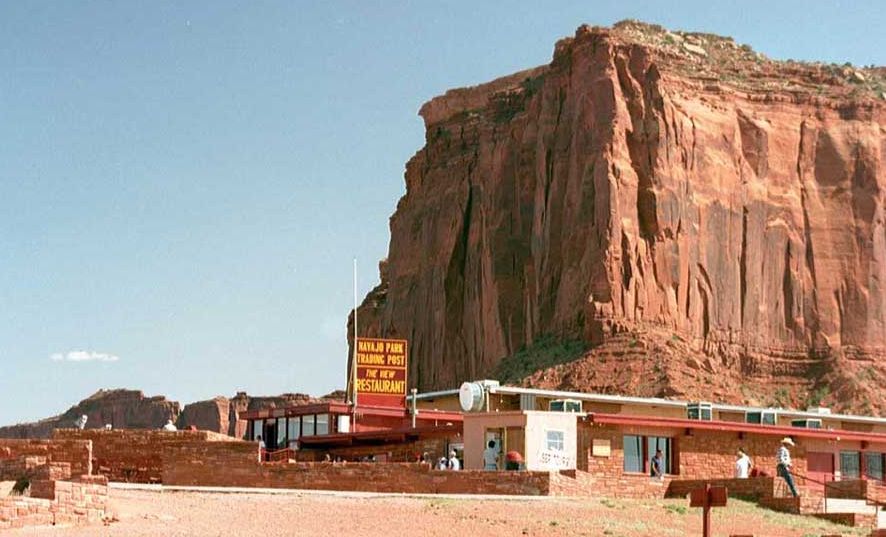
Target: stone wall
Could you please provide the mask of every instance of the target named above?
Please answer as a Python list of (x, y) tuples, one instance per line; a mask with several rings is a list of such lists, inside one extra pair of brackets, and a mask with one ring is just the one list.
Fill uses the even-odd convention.
[(747, 479), (675, 480), (670, 483), (666, 491), (666, 497), (673, 498), (685, 497), (695, 490), (703, 487), (708, 483), (714, 486), (726, 486), (728, 496), (749, 499), (759, 499), (771, 496), (774, 488), (774, 477), (756, 477)]
[(430, 455), (432, 460), (437, 460), (441, 457), (448, 456), (448, 448), (450, 443), (456, 441), (445, 436), (424, 438), (410, 442), (379, 445), (334, 447), (322, 450), (304, 449), (297, 452), (297, 459), (303, 462), (322, 461), (327, 451), (334, 460), (337, 456), (346, 461), (358, 461), (367, 456), (375, 456), (388, 462), (415, 462), (426, 452)]
[[(736, 432), (652, 428), (603, 426), (586, 423), (580, 425), (579, 444), (585, 452), (579, 454), (579, 468), (585, 467), (595, 481), (598, 492), (602, 496), (631, 498), (644, 497), (661, 497), (667, 492), (672, 480), (729, 480), (734, 477), (734, 464), (737, 448), (744, 448), (753, 461), (755, 467), (769, 476), (775, 476), (775, 455), (780, 439), (774, 436), (749, 433), (743, 433), (741, 439)], [(629, 473), (624, 471), (623, 439), (624, 435), (654, 436), (671, 437), (673, 444), (673, 475), (668, 475), (662, 482), (656, 482), (644, 473)], [(791, 450), (795, 471), (800, 474), (806, 474), (805, 448), (801, 438)], [(609, 442), (609, 455), (593, 455), (593, 444), (595, 440)], [(802, 485), (802, 479), (798, 479), (798, 484)]]
[(16, 480), (26, 476), (30, 481), (30, 497), (14, 496), (0, 497), (0, 529), (4, 529), (38, 525), (76, 525), (100, 521), (106, 516), (108, 492), (107, 477), (101, 476), (83, 475), (74, 480), (70, 479), (70, 463), (46, 462), (46, 457), (24, 456), (13, 458), (0, 460), (0, 480)]
[(427, 465), (403, 463), (259, 463), (258, 448), (253, 444), (238, 442), (196, 442), (163, 449), (163, 483), (167, 486), (225, 486), (413, 493), (463, 493), (521, 495), (546, 495), (551, 493), (551, 474), (544, 472), (439, 471), (430, 469)]
[(11, 459), (23, 456), (34, 456), (43, 457), (50, 462), (66, 462), (70, 464), (71, 470), (71, 475), (87, 475), (92, 474), (92, 454), (93, 447), (91, 441), (80, 439), (41, 440), (33, 439), (21, 440), (17, 439), (0, 439), (0, 459)]
[(173, 446), (179, 443), (199, 441), (208, 442), (221, 440), (231, 441), (230, 437), (222, 434), (205, 431), (172, 431), (127, 429), (103, 430), (56, 429), (53, 433), (53, 439), (60, 441), (90, 441), (92, 445), (92, 464), (96, 473), (107, 476), (110, 481), (147, 483), (161, 482), (161, 452), (164, 446)]

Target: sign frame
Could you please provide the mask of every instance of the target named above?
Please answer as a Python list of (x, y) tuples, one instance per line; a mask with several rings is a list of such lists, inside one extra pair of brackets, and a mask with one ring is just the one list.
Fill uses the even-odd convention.
[[(374, 406), (400, 408), (405, 409), (408, 390), (408, 340), (366, 337), (357, 337), (355, 341), (354, 386), (356, 406)], [(402, 393), (393, 389), (402, 385)]]

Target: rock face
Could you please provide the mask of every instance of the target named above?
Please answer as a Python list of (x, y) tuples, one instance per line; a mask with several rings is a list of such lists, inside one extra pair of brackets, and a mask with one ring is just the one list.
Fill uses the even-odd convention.
[(406, 192), (392, 218), (389, 256), (380, 266), (381, 283), (360, 306), (359, 332), (368, 336), (401, 337), (410, 341), (410, 377), (421, 390), (445, 388), (493, 374), (502, 361), (543, 336), (585, 340), (591, 350), (582, 357), (525, 379), (533, 385), (772, 404), (770, 394), (779, 389), (782, 403), (797, 406), (816, 401), (846, 410), (886, 412), (886, 285), (886, 169), (886, 107), (878, 94), (886, 82), (884, 68), (858, 69), (829, 65), (771, 61), (732, 40), (706, 34), (672, 33), (655, 26), (626, 21), (611, 29), (583, 27), (556, 45), (552, 63), (485, 84), (449, 92), (426, 103), (419, 112), (426, 124), (426, 145), (406, 164)]
[(63, 414), (32, 423), (21, 424), (0, 428), (0, 438), (48, 438), (54, 428), (71, 428), (82, 415), (88, 416), (86, 428), (101, 428), (110, 423), (115, 428), (158, 428), (166, 424), (169, 419), (175, 420), (180, 410), (179, 403), (166, 400), (164, 396), (146, 397), (143, 392), (135, 390), (101, 390), (72, 407)]
[(246, 433), (247, 421), (239, 419), (239, 413), (249, 410), (257, 410), (323, 401), (344, 400), (344, 393), (339, 391), (317, 398), (308, 395), (288, 393), (277, 396), (252, 397), (241, 391), (231, 399), (221, 396), (208, 400), (188, 404), (180, 412), (180, 403), (169, 401), (164, 396), (145, 397), (142, 391), (128, 390), (101, 390), (71, 408), (63, 414), (36, 422), (0, 427), (0, 438), (49, 438), (53, 429), (76, 427), (75, 423), (82, 414), (88, 415), (87, 428), (100, 428), (110, 423), (114, 428), (145, 429), (158, 429), (172, 419), (181, 430), (193, 426), (198, 429), (216, 432), (240, 438)]

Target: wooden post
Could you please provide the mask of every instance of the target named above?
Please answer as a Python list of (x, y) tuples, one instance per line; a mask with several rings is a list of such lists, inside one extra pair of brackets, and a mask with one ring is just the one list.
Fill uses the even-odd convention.
[(710, 494), (710, 484), (706, 483), (705, 487), (705, 491), (703, 509), (703, 537), (710, 537), (710, 511), (711, 507)]

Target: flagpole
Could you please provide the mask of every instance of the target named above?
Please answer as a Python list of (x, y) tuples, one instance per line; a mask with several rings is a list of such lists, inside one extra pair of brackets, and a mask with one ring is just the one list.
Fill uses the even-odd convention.
[(358, 329), (358, 296), (357, 273), (357, 258), (354, 256), (353, 265), (354, 304), (354, 316), (353, 325), (354, 329), (353, 336), (353, 350), (351, 374), (351, 383), (353, 391), (354, 424), (356, 427), (357, 392), (356, 379), (357, 381), (357, 347), (358, 343), (357, 339)]

